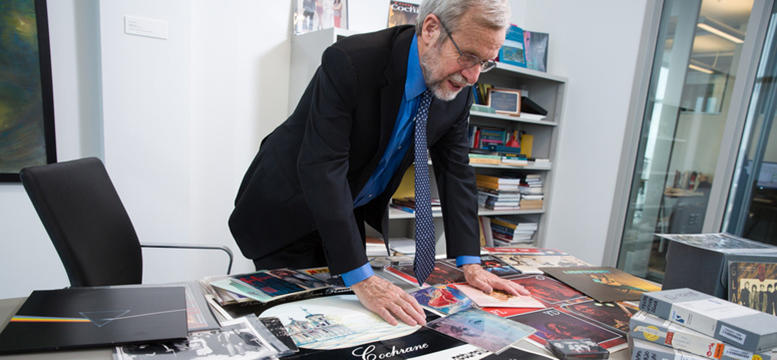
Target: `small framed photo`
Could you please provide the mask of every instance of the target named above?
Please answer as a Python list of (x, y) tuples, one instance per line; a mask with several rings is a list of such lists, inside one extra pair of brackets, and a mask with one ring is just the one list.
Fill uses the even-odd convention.
[(500, 113), (514, 115), (520, 115), (521, 109), (521, 95), (519, 90), (513, 89), (508, 89), (492, 88), (488, 90), (488, 106), (494, 109), (496, 113)]

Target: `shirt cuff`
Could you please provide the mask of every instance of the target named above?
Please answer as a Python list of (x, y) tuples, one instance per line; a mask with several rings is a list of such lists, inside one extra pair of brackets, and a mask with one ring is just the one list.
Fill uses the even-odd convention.
[(341, 276), (346, 286), (349, 287), (366, 279), (375, 274), (371, 267), (369, 261), (363, 265), (355, 269), (341, 274)]
[(478, 256), (458, 256), (456, 259), (456, 263), (457, 267), (460, 267), (467, 264), (480, 264), (482, 259)]

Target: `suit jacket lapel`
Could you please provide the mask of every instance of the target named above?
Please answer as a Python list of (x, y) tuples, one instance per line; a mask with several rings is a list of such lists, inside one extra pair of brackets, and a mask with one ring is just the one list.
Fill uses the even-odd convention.
[(380, 124), (381, 130), (378, 151), (377, 155), (378, 159), (383, 156), (392, 133), (402, 98), (405, 84), (407, 68), (407, 60), (412, 39), (415, 34), (414, 29), (410, 28), (399, 34), (393, 44), (392, 57), (384, 73), (386, 84), (381, 90), (381, 106), (380, 113), (381, 119)]

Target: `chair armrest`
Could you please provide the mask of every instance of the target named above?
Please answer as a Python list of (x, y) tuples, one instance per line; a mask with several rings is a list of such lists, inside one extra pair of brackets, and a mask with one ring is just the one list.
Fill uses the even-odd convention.
[(226, 253), (229, 261), (227, 269), (227, 275), (231, 274), (231, 269), (233, 262), (233, 254), (230, 248), (226, 246), (222, 245), (198, 245), (175, 243), (161, 243), (147, 242), (140, 245), (141, 247), (150, 248), (157, 248), (180, 249), (188, 249), (211, 250), (217, 250), (222, 251)]

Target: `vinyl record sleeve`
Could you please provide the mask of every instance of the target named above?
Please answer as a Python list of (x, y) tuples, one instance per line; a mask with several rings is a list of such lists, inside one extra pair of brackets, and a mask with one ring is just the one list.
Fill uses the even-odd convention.
[(76, 288), (53, 290), (34, 291), (28, 298), (0, 335), (0, 353), (13, 353), (58, 350), (183, 339), (187, 337), (187, 321), (185, 291), (183, 287), (149, 287), (145, 288)]
[(548, 274), (600, 302), (624, 301), (628, 300), (637, 301), (643, 293), (662, 290), (660, 286), (617, 269), (610, 267), (568, 267), (566, 268), (541, 268), (542, 271)]

